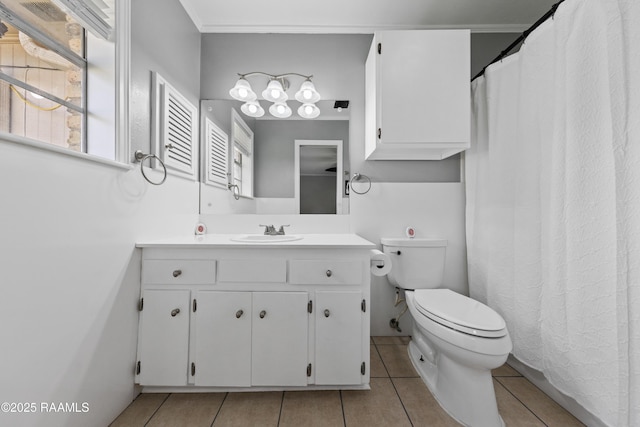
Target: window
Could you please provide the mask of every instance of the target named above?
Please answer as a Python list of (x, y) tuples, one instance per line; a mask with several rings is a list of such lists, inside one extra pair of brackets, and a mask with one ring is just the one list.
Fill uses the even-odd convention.
[[(115, 158), (115, 137), (108, 141), (111, 147), (107, 149), (88, 147), (88, 105), (91, 105), (87, 95), (92, 93), (87, 84), (90, 60), (86, 52), (95, 44), (94, 52), (98, 51), (111, 36), (113, 24), (114, 0), (3, 0), (0, 4), (0, 133), (10, 134), (28, 140), (34, 140), (80, 153), (108, 153), (102, 157)], [(110, 63), (114, 64), (115, 52), (112, 46), (106, 50), (110, 55)], [(115, 86), (112, 81), (109, 98), (116, 99)], [(111, 117), (111, 134), (115, 135), (115, 118)], [(104, 117), (95, 114), (97, 121), (103, 121)], [(106, 138), (95, 138), (103, 143)], [(104, 91), (99, 97), (105, 97)]]
[(240, 195), (246, 197), (253, 197), (253, 156), (252, 158), (254, 137), (253, 132), (236, 111), (232, 109), (232, 125), (231, 129), (232, 137), (232, 166), (233, 184), (237, 185)]

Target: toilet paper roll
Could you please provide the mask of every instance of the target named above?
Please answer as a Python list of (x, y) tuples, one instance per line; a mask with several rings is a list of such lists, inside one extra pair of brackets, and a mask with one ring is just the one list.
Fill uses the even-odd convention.
[(384, 276), (389, 273), (392, 267), (392, 262), (390, 257), (386, 254), (378, 250), (370, 250), (371, 269), (371, 273), (375, 276)]

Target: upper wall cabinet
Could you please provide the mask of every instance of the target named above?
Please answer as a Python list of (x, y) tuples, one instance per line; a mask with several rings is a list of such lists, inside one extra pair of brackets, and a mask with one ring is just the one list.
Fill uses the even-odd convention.
[(367, 160), (441, 160), (469, 148), (470, 130), (470, 30), (415, 30), (411, 31), (385, 31), (375, 33), (366, 64), (366, 86), (365, 155)]

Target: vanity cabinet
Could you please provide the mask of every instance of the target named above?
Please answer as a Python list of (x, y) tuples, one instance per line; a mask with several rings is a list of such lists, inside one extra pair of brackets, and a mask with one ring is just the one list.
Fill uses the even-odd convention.
[(177, 248), (143, 247), (138, 356), (136, 382), (149, 391), (180, 389), (207, 390), (349, 388), (369, 388), (369, 314), (367, 308), (370, 293), (369, 250), (327, 249), (315, 247), (310, 249), (270, 247), (264, 248), (236, 247)]
[(441, 160), (469, 148), (470, 134), (470, 30), (401, 30), (376, 32), (365, 64), (365, 156), (367, 160)]
[(359, 382), (364, 370), (368, 369), (362, 353), (363, 349), (359, 339), (362, 332), (362, 324), (367, 309), (363, 305), (362, 291), (322, 291), (315, 292), (316, 299), (315, 324), (315, 385), (340, 385), (353, 384)]
[[(144, 302), (142, 307), (144, 315), (141, 319), (139, 333), (137, 370), (139, 383), (150, 385), (183, 386), (187, 384), (187, 374), (189, 339), (190, 290), (149, 290), (144, 293)], [(142, 361), (144, 361), (144, 369), (142, 369)]]
[(195, 299), (198, 309), (193, 313), (195, 331), (194, 382), (195, 386), (229, 386), (236, 387), (294, 385), (306, 385), (308, 316), (307, 312), (308, 296), (307, 292), (243, 292), (199, 291)]

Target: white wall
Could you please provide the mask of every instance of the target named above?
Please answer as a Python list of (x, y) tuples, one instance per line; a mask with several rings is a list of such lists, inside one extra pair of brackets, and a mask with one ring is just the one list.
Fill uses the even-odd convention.
[[(445, 268), (444, 285), (458, 292), (468, 295), (466, 260), (465, 225), (465, 207), (464, 184), (458, 183), (378, 183), (374, 182), (369, 193), (362, 195), (351, 195), (350, 230), (378, 245), (382, 251), (380, 242), (381, 237), (404, 237), (406, 226), (415, 227), (417, 237), (448, 239)], [(409, 315), (405, 314), (400, 320), (402, 334), (397, 333), (389, 327), (389, 320), (397, 316), (399, 309), (394, 308), (395, 290), (388, 283), (386, 277), (372, 277), (371, 287), (371, 334), (384, 336), (389, 335), (408, 335), (412, 333)]]
[[(3, 273), (0, 283), (0, 367), (0, 401), (40, 403), (89, 403), (89, 413), (70, 413), (0, 414), (0, 425), (66, 427), (107, 426), (135, 397), (134, 374), (138, 314), (136, 306), (139, 297), (140, 257), (134, 246), (136, 241), (192, 232), (198, 217), (198, 183), (181, 178), (169, 177), (164, 185), (156, 187), (144, 182), (138, 169), (123, 169), (0, 140), (0, 263)], [(146, 38), (135, 45), (132, 54), (134, 99), (149, 99), (148, 77), (151, 69), (161, 66), (169, 78), (192, 99), (199, 99), (199, 35), (180, 6), (171, 0), (138, 0), (133, 3), (134, 35), (144, 32)], [(149, 115), (147, 106), (132, 109), (132, 147), (149, 150)], [(171, 60), (162, 49), (149, 47), (145, 43), (164, 44), (168, 39), (170, 49), (179, 50), (182, 63), (163, 65)], [(150, 17), (136, 22), (141, 13)], [(106, 136), (94, 135), (90, 143)]]

